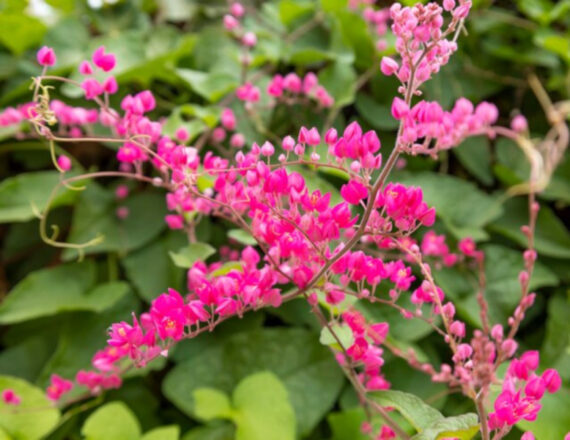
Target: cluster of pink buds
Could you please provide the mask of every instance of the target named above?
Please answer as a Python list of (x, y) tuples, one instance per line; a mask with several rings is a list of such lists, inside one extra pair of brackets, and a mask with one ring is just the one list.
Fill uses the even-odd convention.
[(267, 93), (282, 102), (290, 104), (297, 101), (303, 96), (307, 98), (316, 100), (321, 106), (326, 108), (330, 107), (334, 104), (334, 100), (323, 86), (319, 85), (317, 76), (313, 73), (309, 71), (302, 79), (296, 73), (290, 73), (284, 76), (278, 74), (273, 77), (267, 87)]
[(59, 400), (62, 396), (70, 391), (73, 387), (73, 383), (53, 373), (50, 380), (50, 384), (47, 388), (46, 393), (48, 398), (55, 401)]
[(424, 154), (436, 157), (438, 152), (458, 146), (468, 137), (482, 134), (493, 135), (492, 125), (497, 121), (498, 113), (496, 106), (487, 102), (482, 102), (475, 107), (467, 98), (459, 98), (450, 112), (444, 111), (437, 102), (420, 101), (410, 109), (403, 99), (396, 97), (393, 102), (391, 110), (394, 118), (403, 121), (403, 129), (400, 138), (400, 148), (412, 155)]
[(534, 421), (541, 407), (540, 401), (545, 392), (554, 393), (561, 387), (561, 379), (557, 371), (552, 369), (545, 370), (540, 376), (535, 373), (539, 365), (539, 353), (535, 351), (527, 351), (518, 359), (512, 359), (503, 382), (502, 389), (494, 404), (494, 412), (489, 414), (489, 429), (500, 431), (515, 424), (521, 420)]
[(223, 19), (224, 27), (237, 39), (238, 39), (244, 49), (244, 53), (242, 56), (242, 62), (245, 66), (250, 64), (250, 56), (248, 51), (257, 45), (257, 35), (253, 32), (244, 30), (241, 25), (241, 21), (246, 12), (244, 6), (240, 3), (236, 1), (231, 3), (229, 13), (225, 15)]
[(325, 141), (329, 146), (329, 152), (336, 160), (338, 164), (343, 164), (345, 160), (350, 159), (353, 161), (350, 165), (350, 169), (357, 174), (363, 169), (366, 171), (370, 171), (381, 168), (382, 162), (382, 155), (378, 152), (381, 147), (381, 143), (376, 133), (373, 130), (363, 133), (359, 124), (355, 121), (348, 125), (344, 131), (343, 136), (337, 139), (337, 133), (334, 128), (329, 130), (325, 136)]
[[(412, 7), (402, 7), (399, 3), (395, 3), (390, 9), (390, 15), (393, 23), (392, 30), (396, 38), (396, 48), (401, 58), (400, 64), (392, 58), (384, 57), (381, 63), (381, 70), (386, 75), (395, 74), (402, 84), (399, 90), (402, 94), (408, 91), (415, 92), (422, 83), (430, 79), (432, 75), (438, 72), (443, 65), (447, 64), (452, 53), (456, 51), (457, 45), (454, 40), (449, 41), (446, 37), (458, 29), (460, 23), (468, 14), (472, 3), (467, 0), (460, 0), (458, 6), (454, 0), (446, 0), (443, 8), (433, 1), (425, 5), (419, 4)], [(451, 20), (444, 29), (443, 9), (450, 12), (452, 16)]]
[[(361, 314), (356, 311), (347, 311), (342, 314), (342, 320), (351, 329), (353, 344), (346, 350), (346, 354), (352, 364), (363, 369), (358, 378), (368, 390), (384, 390), (390, 388), (390, 384), (381, 373), (381, 368), (385, 361), (382, 357), (383, 351), (380, 345), (384, 343), (389, 330), (389, 324), (384, 322), (369, 325)], [(342, 366), (348, 361), (342, 353), (337, 353), (337, 359)]]
[(94, 70), (99, 69), (104, 72), (107, 73), (113, 70), (116, 64), (116, 60), (115, 55), (105, 52), (105, 47), (102, 46), (95, 50), (92, 56), (92, 60), (95, 67), (94, 69), (89, 61), (85, 60), (79, 65), (79, 71), (82, 75), (88, 77), (80, 84), (85, 93), (85, 97), (87, 100), (91, 100), (104, 94), (110, 95), (115, 94), (118, 90), (118, 85), (114, 76), (110, 75), (101, 83), (93, 76)]

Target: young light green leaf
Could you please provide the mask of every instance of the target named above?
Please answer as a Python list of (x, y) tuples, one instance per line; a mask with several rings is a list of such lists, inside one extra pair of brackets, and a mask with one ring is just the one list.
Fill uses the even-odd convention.
[(193, 396), (195, 404), (195, 413), (198, 418), (208, 421), (217, 418), (231, 418), (232, 410), (229, 398), (225, 393), (219, 390), (211, 388), (199, 388), (193, 391)]
[(232, 418), (237, 426), (236, 435), (236, 440), (266, 440), (270, 438), (274, 440), (294, 440), (296, 436), (296, 423), (294, 411), (289, 401), (289, 396), (287, 390), (281, 382), (272, 372), (260, 372), (247, 377), (238, 384), (233, 394), (233, 402), (236, 410)]
[(81, 432), (86, 440), (139, 440), (141, 433), (140, 424), (130, 409), (123, 402), (112, 402), (101, 407), (89, 416), (82, 427)]
[(182, 268), (190, 268), (196, 261), (205, 261), (209, 256), (213, 255), (216, 251), (213, 247), (206, 243), (196, 242), (197, 243), (192, 243), (176, 252), (169, 252), (171, 258), (175, 265)]
[(180, 428), (175, 425), (171, 426), (165, 426), (154, 429), (146, 433), (142, 436), (141, 440), (178, 440), (180, 435)]
[(0, 376), (0, 390), (11, 389), (21, 398), (21, 402), (18, 407), (18, 412), (13, 411), (14, 408), (0, 401), (0, 429), (6, 433), (5, 439), (13, 439), (38, 440), (46, 437), (56, 426), (60, 417), (60, 412), (50, 404), (43, 391), (21, 379), (8, 376)]
[(479, 432), (480, 426), (477, 415), (473, 413), (470, 413), (455, 417), (450, 417), (437, 421), (426, 428), (421, 432), (412, 437), (412, 440), (441, 440), (447, 438), (452, 438), (460, 440), (471, 440)]
[(227, 232), (228, 237), (242, 244), (254, 246), (257, 245), (257, 242), (250, 233), (242, 229), (233, 229)]
[(443, 416), (440, 412), (428, 405), (422, 400), (415, 395), (393, 390), (373, 392), (370, 397), (376, 402), (381, 405), (395, 408), (411, 423), (418, 432), (421, 432), (436, 422), (443, 420)]

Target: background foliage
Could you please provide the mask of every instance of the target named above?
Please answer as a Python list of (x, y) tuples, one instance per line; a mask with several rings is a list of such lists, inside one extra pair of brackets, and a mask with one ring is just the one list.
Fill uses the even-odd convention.
[[(86, 260), (77, 264), (75, 253), (49, 247), (40, 240), (34, 207), (42, 209), (60, 176), (51, 168), (47, 145), (37, 140), (16, 140), (12, 130), (0, 128), (0, 234), (1, 240), (0, 303), (0, 388), (12, 387), (33, 407), (44, 399), (36, 387), (44, 388), (52, 372), (67, 377), (88, 366), (93, 353), (104, 345), (106, 328), (111, 322), (126, 318), (168, 287), (184, 289), (184, 256), (176, 253), (186, 243), (183, 235), (165, 230), (163, 194), (151, 187), (130, 183), (132, 194), (126, 202), (131, 214), (124, 222), (116, 219), (115, 181), (90, 181), (85, 192), (62, 192), (56, 199), (49, 223), (58, 224), (70, 242), (81, 242), (103, 232), (107, 240), (88, 250)], [(121, 389), (102, 396), (95, 407), (62, 416), (54, 409), (39, 416), (0, 414), (0, 438), (36, 439), (47, 438), (207, 440), (279, 438), (358, 439), (363, 416), (354, 396), (326, 347), (319, 343), (319, 328), (303, 301), (294, 301), (277, 310), (257, 313), (225, 323), (214, 333), (181, 343), (168, 358), (132, 375)], [(156, 115), (164, 117), (172, 132), (183, 124), (195, 138), (218, 123), (221, 100), (239, 84), (239, 48), (223, 30), (220, 19), (228, 7), (224, 1), (161, 0), (123, 0), (94, 10), (81, 0), (48, 0), (50, 16), (35, 18), (23, 0), (6, 0), (0, 4), (0, 107), (28, 102), (30, 77), (40, 72), (34, 61), (35, 48), (43, 44), (54, 47), (58, 56), (57, 73), (77, 77), (76, 65), (102, 43), (118, 56), (117, 78), (121, 86), (135, 92), (149, 87), (157, 97)], [(302, 107), (269, 109), (257, 122), (244, 117), (241, 105), (232, 104), (248, 143), (264, 140), (268, 130), (280, 136), (296, 132), (300, 124), (321, 127), (328, 121), (338, 128), (353, 120), (378, 131), (385, 149), (391, 148), (397, 126), (388, 109), (396, 87), (392, 79), (379, 75), (375, 38), (359, 14), (346, 9), (346, 0), (279, 0), (251, 2), (246, 22), (260, 37), (252, 64), (263, 86), (274, 72), (318, 72), (319, 80), (336, 98), (333, 109), (319, 112)], [(531, 0), (505, 1), (478, 0), (455, 58), (425, 89), (426, 99), (437, 99), (448, 108), (457, 97), (497, 102), (505, 125), (518, 110), (528, 117), (532, 133), (543, 135), (548, 127), (544, 116), (525, 79), (530, 72), (537, 73), (555, 100), (568, 99), (570, 91), (570, 1)], [(518, 301), (518, 281), (524, 237), (518, 228), (527, 220), (525, 198), (506, 198), (505, 188), (524, 181), (529, 172), (522, 153), (509, 142), (475, 138), (437, 161), (413, 157), (395, 179), (422, 185), (427, 201), (438, 209), (437, 230), (456, 240), (469, 235), (484, 244), (492, 318), (503, 323)], [(542, 195), (536, 242), (540, 262), (532, 281), (538, 301), (523, 323), (521, 345), (526, 349), (541, 348), (543, 368), (556, 367), (564, 378), (565, 390), (544, 399), (544, 408), (537, 423), (519, 427), (533, 430), (539, 440), (561, 438), (570, 428), (570, 310), (569, 295), (570, 273), (570, 161), (567, 157)], [(415, 393), (449, 416), (473, 410), (466, 401), (390, 356), (384, 370), (394, 389)], [(435, 361), (450, 355), (421, 321), (404, 321), (390, 309), (364, 308), (364, 313), (390, 322), (392, 341)], [(475, 278), (452, 267), (436, 273), (438, 284), (456, 301), (461, 318), (477, 326)], [(115, 169), (114, 146), (83, 142), (64, 146), (84, 170)], [(200, 223), (199, 238), (213, 247), (200, 250), (207, 255), (227, 244), (237, 248), (244, 239), (221, 222), (205, 219)], [(338, 198), (339, 176), (320, 174), (311, 177), (313, 186), (328, 189)], [(65, 87), (52, 95), (72, 104), (83, 105), (77, 90)], [(270, 434), (279, 425), (282, 437)]]

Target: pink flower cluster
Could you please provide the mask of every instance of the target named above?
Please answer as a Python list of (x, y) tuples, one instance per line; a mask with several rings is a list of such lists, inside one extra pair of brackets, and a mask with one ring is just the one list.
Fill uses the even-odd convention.
[(323, 86), (319, 84), (317, 76), (313, 73), (309, 72), (301, 79), (296, 73), (290, 73), (284, 76), (278, 74), (273, 77), (267, 87), (267, 94), (283, 102), (290, 103), (297, 101), (301, 97), (305, 97), (316, 100), (321, 106), (326, 108), (330, 107), (334, 104), (334, 100)]
[[(359, 379), (368, 390), (382, 390), (390, 388), (390, 384), (381, 373), (381, 368), (384, 364), (383, 351), (380, 345), (384, 343), (389, 330), (388, 323), (383, 322), (370, 325), (358, 311), (347, 311), (342, 314), (342, 320), (348, 327), (351, 330), (353, 343), (346, 351), (346, 353), (352, 363), (362, 368)], [(345, 357), (342, 353), (337, 353), (337, 360), (343, 366), (347, 361)]]
[(395, 3), (390, 9), (390, 15), (393, 23), (391, 28), (396, 38), (396, 48), (401, 58), (401, 64), (390, 58), (384, 57), (381, 62), (381, 70), (386, 75), (395, 74), (402, 83), (401, 93), (408, 90), (414, 93), (421, 84), (431, 78), (433, 74), (437, 73), (443, 65), (447, 64), (451, 55), (457, 50), (457, 45), (454, 40), (450, 41), (446, 37), (458, 28), (459, 22), (467, 16), (471, 6), (471, 2), (467, 0), (461, 0), (457, 6), (452, 2), (447, 1), (444, 8), (451, 13), (452, 19), (444, 30), (443, 8), (432, 1), (426, 5), (418, 4), (412, 7), (402, 7), (399, 3)]
[[(88, 77), (80, 84), (85, 93), (85, 97), (88, 101), (94, 99), (104, 94), (112, 95), (118, 91), (118, 85), (114, 76), (109, 76), (101, 83), (93, 76), (94, 70), (89, 61), (85, 60), (79, 65), (79, 71), (82, 75)], [(95, 50), (92, 56), (92, 60), (95, 67), (107, 73), (114, 69), (116, 62), (116, 58), (114, 54), (106, 53), (104, 45)]]
[(363, 12), (363, 17), (369, 24), (371, 26), (378, 37), (376, 44), (377, 51), (385, 51), (388, 45), (386, 38), (388, 30), (388, 24), (390, 17), (390, 13), (389, 9), (385, 8), (376, 10), (371, 7), (367, 7)]
[(21, 402), (21, 398), (14, 390), (10, 389), (4, 389), (1, 394), (2, 401), (7, 405), (9, 405), (18, 406)]
[(498, 110), (495, 105), (483, 101), (475, 107), (467, 98), (459, 98), (450, 112), (444, 111), (437, 102), (420, 101), (410, 109), (404, 100), (396, 97), (392, 105), (392, 114), (395, 118), (403, 121), (403, 128), (400, 140), (400, 148), (412, 155), (425, 154), (436, 156), (439, 151), (458, 146), (468, 137), (480, 134), (492, 134), (491, 126), (498, 120)]
[(554, 393), (561, 387), (561, 379), (557, 371), (552, 369), (547, 369), (540, 376), (535, 373), (539, 365), (539, 353), (535, 351), (527, 351), (518, 359), (512, 360), (503, 381), (502, 390), (494, 404), (494, 412), (489, 414), (489, 429), (494, 430), (499, 430), (506, 426), (512, 426), (522, 420), (535, 421), (541, 406), (540, 401), (545, 392)]

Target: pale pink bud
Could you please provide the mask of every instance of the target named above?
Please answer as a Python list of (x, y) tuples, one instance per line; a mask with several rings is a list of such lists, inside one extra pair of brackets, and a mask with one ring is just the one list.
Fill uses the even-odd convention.
[(230, 141), (230, 145), (235, 148), (240, 148), (244, 146), (245, 142), (245, 138), (243, 134), (241, 133), (236, 133), (231, 136)]
[(232, 131), (235, 129), (236, 125), (236, 120), (234, 112), (229, 108), (225, 108), (222, 112), (220, 120), (221, 120), (221, 125), (228, 130)]
[(226, 131), (221, 127), (216, 127), (212, 132), (212, 138), (214, 142), (219, 143), (223, 141), (225, 139), (226, 135)]
[(326, 132), (325, 137), (325, 141), (329, 146), (335, 144), (337, 140), (338, 136), (337, 130), (335, 128), (331, 128)]
[(453, 10), (455, 7), (455, 0), (444, 0), (443, 2), (443, 6), (444, 10), (449, 11)]
[(452, 322), (450, 326), (450, 332), (454, 335), (461, 338), (465, 337), (465, 325), (463, 322), (459, 321), (455, 320), (457, 321)]
[(465, 3), (457, 8), (453, 11), (453, 17), (457, 19), (462, 19), (466, 18), (469, 13), (470, 7), (470, 1), (469, 3)]
[(286, 151), (292, 151), (295, 147), (296, 143), (294, 139), (290, 136), (287, 136), (283, 139), (282, 144), (282, 148)]
[(381, 61), (380, 65), (380, 69), (381, 71), (384, 75), (388, 76), (392, 75), (398, 71), (399, 67), (398, 63), (393, 59), (389, 57), (384, 56)]
[(511, 123), (511, 127), (513, 131), (521, 133), (522, 132), (526, 132), (528, 129), (528, 123), (526, 119), (523, 115), (517, 115), (512, 119)]
[(36, 57), (39, 64), (43, 66), (53, 66), (56, 62), (56, 57), (55, 53), (53, 49), (47, 46), (43, 46), (37, 53), (37, 57)]
[(269, 157), (273, 155), (275, 151), (274, 146), (269, 142), (267, 141), (262, 145), (261, 150), (261, 154), (267, 157)]
[(442, 308), (442, 313), (447, 317), (452, 319), (455, 314), (455, 309), (454, 305), (451, 302), (445, 303)]
[(491, 330), (491, 336), (497, 341), (501, 341), (503, 338), (504, 332), (503, 334), (503, 329), (502, 325), (498, 324), (497, 324), (493, 326)]
[(308, 131), (306, 138), (306, 142), (308, 145), (315, 146), (320, 144), (321, 138), (320, 140), (320, 135), (317, 129), (317, 128), (314, 127), (309, 130)]
[(518, 345), (513, 339), (507, 339), (501, 344), (501, 348), (507, 355), (507, 357), (510, 357), (516, 352)]
[(245, 13), (245, 9), (242, 4), (238, 2), (234, 2), (230, 7), (230, 13), (234, 16), (238, 18), (242, 17)]
[(468, 344), (463, 343), (465, 344), (459, 344), (457, 347), (457, 354), (461, 360), (464, 360), (470, 357), (473, 351), (472, 347)]
[(528, 431), (522, 435), (520, 440), (535, 440), (535, 437), (532, 432)]
[(231, 31), (239, 26), (239, 21), (235, 19), (232, 15), (226, 14), (223, 19), (224, 26), (226, 30)]
[(70, 159), (66, 156), (62, 155), (58, 157), (57, 162), (59, 168), (64, 172), (68, 171), (72, 168), (72, 163)]
[(409, 108), (406, 102), (400, 98), (399, 97), (395, 97), (392, 104), (391, 111), (393, 117), (398, 120), (403, 118), (404, 117), (408, 114)]
[(116, 215), (118, 219), (122, 220), (126, 219), (129, 215), (129, 208), (125, 206), (119, 206), (116, 211)]
[(246, 32), (242, 38), (242, 42), (245, 46), (250, 47), (251, 47), (255, 46), (257, 42), (257, 38), (255, 33), (251, 32)]

